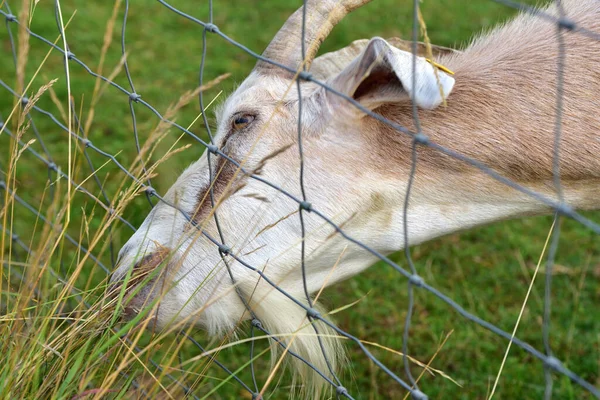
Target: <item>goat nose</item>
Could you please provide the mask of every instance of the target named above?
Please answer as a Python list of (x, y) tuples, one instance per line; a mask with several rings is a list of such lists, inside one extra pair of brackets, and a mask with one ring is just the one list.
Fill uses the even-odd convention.
[(132, 279), (143, 279), (151, 273), (164, 262), (168, 260), (168, 259), (171, 254), (171, 250), (165, 247), (162, 247), (151, 253), (146, 255), (141, 259), (134, 264), (131, 275)]
[[(145, 255), (132, 266), (124, 265), (118, 267), (111, 277), (107, 292), (107, 299), (112, 300), (118, 297), (121, 291), (125, 291), (123, 296), (126, 307), (128, 303), (132, 304), (126, 314), (132, 314), (137, 313), (133, 304), (137, 304), (142, 293), (146, 293), (149, 291), (141, 290), (134, 290), (138, 285), (149, 286), (154, 284), (157, 279), (164, 279), (164, 274), (166, 271), (166, 265), (172, 253), (170, 248), (162, 247), (149, 254)], [(130, 276), (127, 276), (131, 268)]]
[[(111, 277), (110, 281), (115, 284), (123, 281), (128, 274), (128, 270), (131, 268), (131, 276), (128, 282), (128, 286), (134, 285), (138, 283), (158, 268), (162, 264), (169, 260), (171, 253), (171, 249), (165, 247), (161, 247), (156, 250), (148, 254), (148, 252), (131, 267), (127, 265), (118, 265), (116, 270)], [(156, 271), (159, 273), (162, 271)]]

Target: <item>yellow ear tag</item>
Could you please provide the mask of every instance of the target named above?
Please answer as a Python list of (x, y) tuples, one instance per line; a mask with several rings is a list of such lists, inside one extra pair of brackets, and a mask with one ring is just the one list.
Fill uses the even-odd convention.
[(430, 59), (426, 58), (427, 63), (428, 62), (435, 67), (451, 75), (455, 75), (453, 74), (455, 73), (446, 67), (440, 64), (435, 62)]

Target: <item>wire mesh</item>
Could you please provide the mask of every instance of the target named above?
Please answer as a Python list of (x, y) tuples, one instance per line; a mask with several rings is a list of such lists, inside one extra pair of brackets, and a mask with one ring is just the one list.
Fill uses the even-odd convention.
[[(7, 1), (0, 12), (5, 19), (10, 51), (16, 67), (18, 55), (12, 31), (17, 28), (26, 30), (30, 36), (54, 50), (50, 57), (64, 57), (66, 69), (81, 68), (127, 98), (131, 120), (132, 137), (144, 179), (131, 171), (114, 155), (95, 144), (85, 135), (73, 101), (68, 102), (77, 129), (67, 126), (54, 114), (34, 105), (26, 116), (42, 152), (37, 152), (2, 122), (1, 133), (17, 140), (21, 149), (31, 154), (46, 167), (50, 183), (60, 177), (112, 217), (135, 232), (136, 227), (114, 209), (91, 153), (101, 156), (140, 187), (152, 208), (154, 200), (166, 204), (179, 212), (213, 244), (227, 270), (232, 283), (237, 283), (230, 264), (236, 262), (258, 275), (264, 281), (305, 311), (319, 340), (328, 371), (319, 370), (307, 360), (291, 350), (285, 339), (267, 331), (235, 284), (237, 294), (251, 316), (249, 358), (252, 382), (244, 382), (234, 371), (211, 354), (207, 355), (215, 365), (228, 373), (251, 398), (261, 398), (261, 384), (256, 380), (254, 339), (257, 332), (270, 336), (291, 357), (297, 358), (319, 374), (333, 389), (337, 398), (356, 398), (332, 369), (315, 320), (332, 329), (339, 335), (355, 343), (370, 360), (416, 399), (426, 399), (427, 389), (418, 386), (409, 366), (411, 317), (414, 313), (415, 291), (419, 290), (435, 296), (464, 318), (490, 331), (540, 360), (545, 371), (545, 398), (551, 398), (553, 385), (557, 375), (566, 377), (599, 399), (600, 389), (570, 370), (554, 355), (551, 344), (551, 304), (552, 270), (557, 253), (561, 218), (570, 218), (582, 224), (595, 234), (600, 234), (600, 225), (568, 206), (563, 195), (559, 162), (561, 144), (566, 50), (564, 36), (566, 31), (600, 40), (600, 34), (585, 29), (569, 19), (560, 0), (555, 1), (559, 14), (557, 18), (533, 7), (506, 0), (491, 0), (555, 23), (558, 53), (553, 160), (553, 178), (558, 200), (554, 200), (523, 186), (500, 174), (481, 162), (435, 143), (422, 131), (416, 103), (412, 98), (414, 130), (404, 127), (366, 108), (356, 100), (338, 91), (312, 76), (304, 63), (299, 70), (266, 58), (233, 39), (217, 27), (213, 18), (213, 2), (209, 0), (205, 5), (209, 10), (209, 20), (203, 21), (162, 0), (157, 0), (167, 13), (173, 13), (185, 20), (198, 25), (202, 46), (199, 68), (199, 87), (205, 84), (204, 70), (207, 60), (208, 36), (220, 37), (219, 45), (232, 45), (248, 55), (294, 74), (298, 98), (297, 136), (300, 166), (299, 185), (302, 193), (299, 197), (266, 180), (225, 153), (214, 140), (207, 114), (202, 112), (202, 122), (209, 138), (206, 142), (199, 135), (163, 115), (136, 92), (133, 73), (127, 62), (127, 26), (130, 4), (125, 0), (120, 38), (123, 67), (128, 89), (108, 77), (98, 73), (70, 50), (60, 22), (57, 0), (56, 18), (60, 40), (55, 42), (33, 31), (12, 13)], [(556, 228), (553, 233), (546, 265), (543, 324), (543, 349), (538, 349), (463, 308), (460, 304), (425, 281), (420, 275), (411, 257), (408, 212), (412, 187), (419, 162), (419, 150), (425, 146), (481, 170), (499, 183), (533, 198), (555, 210)], [(312, 204), (304, 186), (304, 165), (309, 162), (303, 155), (303, 105), (302, 82), (311, 82), (342, 98), (367, 115), (394, 128), (398, 133), (411, 138), (411, 167), (407, 178), (407, 188), (403, 203), (404, 253), (408, 269), (351, 236), (329, 216), (319, 210), (318, 204)], [(341, 329), (316, 310), (307, 286), (305, 243), (311, 239), (306, 235), (304, 218), (306, 213), (316, 215), (348, 241), (369, 252), (406, 278), (408, 298), (402, 348), (405, 377), (378, 359), (356, 335)], [(278, 191), (297, 204), (300, 225), (301, 267), (305, 298), (297, 299), (276, 284), (262, 269), (250, 264), (240, 255), (232, 251), (219, 222), (219, 211), (214, 191), (215, 161), (219, 159), (231, 164), (248, 177)], [(154, 189), (142, 156), (136, 111), (141, 107), (147, 109), (161, 121), (193, 139), (200, 151), (207, 149), (210, 185), (209, 196), (217, 237), (202, 229), (190, 214), (177, 205), (167, 200)], [(64, 160), (54, 159), (34, 121), (44, 116), (79, 144), (100, 196), (96, 196), (83, 182), (77, 182), (64, 172)], [(110, 223), (107, 233), (111, 267), (107, 267), (77, 239), (66, 233), (65, 239), (109, 275), (115, 266), (113, 227)], [(44, 223), (54, 228), (55, 223), (22, 197), (10, 189), (5, 181), (0, 181), (0, 189), (8, 192), (15, 202)], [(413, 0), (412, 52), (416, 55), (419, 32), (418, 0)], [(0, 83), (6, 94), (13, 96), (25, 107), (30, 99), (3, 79)], [(299, 50), (302, 59), (306, 59), (305, 34), (307, 1), (304, 2)], [(186, 395), (198, 398), (192, 387), (167, 372), (167, 377), (181, 387)], [(27, 255), (33, 252), (16, 233), (2, 228)], [(207, 350), (188, 332), (181, 331), (181, 335), (205, 354)], [(62, 271), (50, 271), (56, 279), (65, 285), (68, 280)], [(200, 110), (206, 110), (204, 95), (202, 90), (198, 93)], [(415, 56), (412, 66), (413, 88), (417, 78)], [(131, 383), (143, 398), (144, 392), (133, 378)], [(150, 359), (150, 363), (160, 370), (160, 365)], [(54, 188), (49, 185), (51, 198)], [(76, 287), (71, 290), (78, 295)]]

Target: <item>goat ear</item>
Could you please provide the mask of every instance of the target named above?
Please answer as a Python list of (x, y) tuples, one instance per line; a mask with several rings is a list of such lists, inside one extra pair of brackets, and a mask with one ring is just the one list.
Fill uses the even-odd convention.
[[(323, 54), (313, 60), (310, 69), (311, 74), (318, 79), (324, 81), (338, 74), (352, 61), (360, 54), (364, 51), (370, 40), (366, 39), (360, 39), (354, 41), (345, 47), (334, 51)], [(433, 44), (428, 45), (423, 42), (417, 42), (417, 54), (423, 57), (427, 57), (430, 50), (433, 59), (453, 54), (461, 54), (462, 52), (458, 50)], [(398, 49), (410, 52), (412, 47), (412, 42), (395, 37), (386, 38), (387, 43)]]
[[(409, 101), (412, 97), (418, 106), (425, 109), (433, 109), (440, 105), (450, 93), (454, 85), (455, 81), (451, 75), (441, 70), (435, 71), (434, 66), (422, 57), (416, 57), (416, 79), (414, 89), (412, 76), (413, 70), (413, 54), (393, 47), (381, 38), (373, 38), (361, 53), (337, 75), (329, 79), (328, 84), (338, 91), (352, 97), (366, 107), (372, 110), (384, 104)], [(336, 96), (333, 92), (328, 96)]]

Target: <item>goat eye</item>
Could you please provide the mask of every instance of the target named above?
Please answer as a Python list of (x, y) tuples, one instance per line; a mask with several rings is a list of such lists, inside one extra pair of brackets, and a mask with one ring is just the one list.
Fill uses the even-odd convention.
[(248, 114), (244, 114), (235, 118), (232, 123), (232, 128), (237, 131), (241, 130), (245, 128), (254, 121), (255, 117), (252, 115)]

